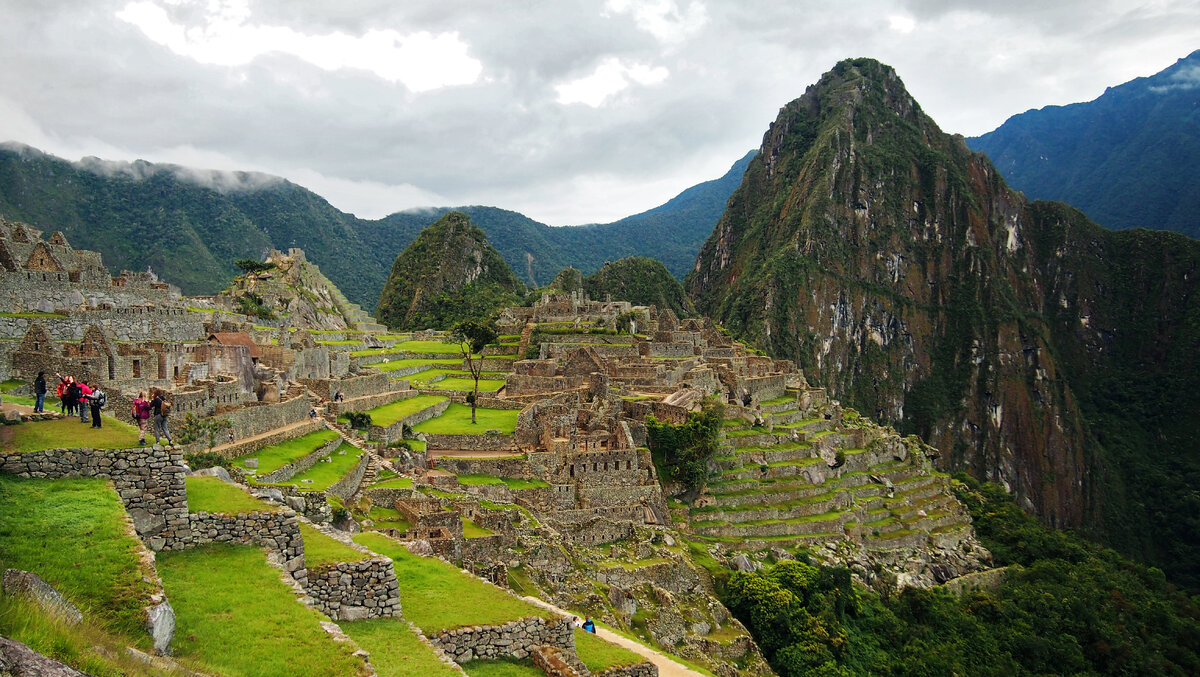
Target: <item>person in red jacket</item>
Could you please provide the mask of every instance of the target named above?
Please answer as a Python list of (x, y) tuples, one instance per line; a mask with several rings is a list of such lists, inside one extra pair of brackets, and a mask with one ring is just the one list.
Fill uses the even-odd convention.
[(141, 391), (133, 402), (131, 414), (139, 430), (139, 435), (138, 446), (145, 446), (146, 429), (151, 413), (151, 403), (146, 398), (146, 391)]

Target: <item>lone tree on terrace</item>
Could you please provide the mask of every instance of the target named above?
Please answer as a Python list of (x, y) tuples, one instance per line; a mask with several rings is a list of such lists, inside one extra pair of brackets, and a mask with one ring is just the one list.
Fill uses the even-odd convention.
[[(474, 392), (470, 398), (472, 419), (472, 424), (476, 423), (476, 410), (479, 388), (478, 384), (483, 370), (483, 361), (481, 353), (486, 346), (497, 339), (497, 332), (493, 322), (463, 321), (455, 324), (451, 329), (450, 338), (458, 344), (466, 365), (474, 381)], [(477, 361), (472, 356), (480, 353), (480, 357)]]

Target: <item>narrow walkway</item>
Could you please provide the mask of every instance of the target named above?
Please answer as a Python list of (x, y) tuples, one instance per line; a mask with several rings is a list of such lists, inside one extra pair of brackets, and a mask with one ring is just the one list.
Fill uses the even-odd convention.
[(238, 447), (259, 440), (265, 439), (283, 432), (314, 425), (310, 420), (306, 420), (278, 428), (272, 429), (257, 435), (236, 439), (233, 443), (226, 442), (213, 447), (211, 451), (215, 453), (220, 453), (224, 450)]
[[(605, 628), (597, 626), (596, 633), (600, 638), (639, 654), (658, 667), (660, 677), (706, 677), (701, 673), (679, 663), (662, 653), (638, 642), (634, 641)], [(536, 597), (526, 596), (524, 600), (541, 607), (570, 617), (578, 615), (564, 610)]]

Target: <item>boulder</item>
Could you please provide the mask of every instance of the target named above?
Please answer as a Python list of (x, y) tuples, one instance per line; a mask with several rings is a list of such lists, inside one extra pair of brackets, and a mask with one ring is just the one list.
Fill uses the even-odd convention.
[(147, 630), (152, 638), (155, 651), (160, 655), (170, 653), (170, 644), (173, 638), (175, 630), (175, 615), (169, 601), (165, 600), (161, 603), (148, 609)]
[(0, 675), (48, 677), (87, 677), (86, 673), (80, 672), (66, 665), (48, 658), (34, 651), (24, 644), (0, 636)]
[(60, 617), (73, 625), (82, 621), (82, 612), (35, 573), (16, 569), (6, 569), (3, 575), (2, 586), (4, 594), (14, 597), (27, 597), (46, 612)]
[(730, 560), (729, 564), (734, 570), (747, 573), (755, 571), (759, 568), (758, 563), (753, 561), (745, 553), (741, 553)]
[(215, 477), (227, 483), (232, 483), (233, 481), (229, 473), (225, 468), (219, 466), (215, 466), (194, 471), (190, 473), (191, 476), (198, 477)]
[(162, 530), (166, 525), (166, 519), (164, 515), (151, 513), (145, 509), (139, 508), (132, 508), (128, 510), (128, 514), (132, 521), (136, 532), (140, 535), (155, 534)]

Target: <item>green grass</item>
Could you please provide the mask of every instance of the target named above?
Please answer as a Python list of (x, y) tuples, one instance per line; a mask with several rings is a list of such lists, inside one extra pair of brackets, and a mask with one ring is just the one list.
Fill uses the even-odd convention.
[[(304, 473), (293, 477), (288, 483), (305, 490), (324, 491), (341, 479), (355, 467), (364, 451), (344, 441), (329, 457), (330, 462), (319, 462), (312, 468)], [(313, 480), (307, 484), (302, 480)], [(341, 451), (346, 451), (345, 455), (340, 455)]]
[(544, 672), (533, 664), (531, 660), (527, 659), (519, 661), (508, 659), (500, 660), (477, 660), (466, 663), (462, 667), (469, 677), (544, 677)]
[(486, 474), (465, 474), (458, 476), (459, 483), (466, 486), (503, 484), (514, 490), (518, 490), (549, 487), (549, 484), (539, 479), (504, 478)]
[(361, 621), (340, 623), (342, 630), (370, 654), (370, 662), (380, 677), (453, 677), (460, 674), (457, 670), (441, 662), (432, 649), (421, 641), (405, 622), (392, 618), (382, 618)]
[[(423, 383), (422, 385), (430, 389), (459, 391), (468, 392), (474, 392), (475, 384), (473, 379), (469, 378), (446, 378), (440, 381)], [(506, 380), (480, 379), (478, 386), (481, 393), (488, 392), (496, 392), (505, 385)]]
[(478, 538), (493, 535), (493, 532), (476, 524), (475, 522), (465, 517), (461, 518), (465, 538)]
[[(10, 379), (0, 382), (0, 393), (7, 393), (26, 384), (24, 380)], [(48, 398), (51, 394), (53, 393), (48, 393)]]
[(399, 350), (412, 353), (421, 353), (432, 354), (445, 353), (457, 355), (461, 355), (461, 350), (459, 345), (455, 343), (446, 343), (435, 341), (426, 341), (410, 340), (395, 344), (391, 350)]
[(305, 547), (305, 565), (310, 569), (327, 568), (340, 562), (356, 562), (368, 559), (369, 555), (350, 547), (323, 533), (306, 523), (301, 522), (299, 526)]
[(320, 430), (281, 443), (263, 448), (256, 452), (236, 459), (234, 464), (245, 469), (245, 462), (249, 459), (258, 458), (257, 475), (264, 475), (283, 467), (318, 449), (339, 436), (333, 430)]
[(267, 565), (263, 551), (256, 548), (217, 545), (188, 551), (159, 553), (158, 569), (176, 614), (176, 632), (173, 647), (178, 655), (198, 657), (224, 675), (270, 676), (317, 675), (339, 676), (365, 674), (365, 667), (347, 644), (335, 642), (318, 625), (324, 616), (298, 603), (292, 590), (280, 580), (279, 572)]
[(68, 315), (57, 313), (25, 312), (20, 312), (16, 313), (12, 312), (5, 312), (0, 313), (0, 317), (29, 318), (64, 318)]
[(371, 488), (411, 489), (413, 486), (413, 482), (411, 478), (405, 477), (396, 477), (380, 482), (375, 483)]
[(457, 434), (482, 434), (489, 430), (499, 430), (505, 434), (512, 434), (515, 430), (519, 410), (504, 410), (484, 408), (477, 408), (477, 424), (471, 424), (471, 406), (453, 403), (441, 416), (421, 423), (414, 427), (415, 432), (456, 435)]
[(255, 498), (237, 486), (223, 481), (215, 477), (186, 477), (186, 484), (189, 512), (193, 513), (206, 512), (232, 515), (256, 512), (278, 512), (279, 508)]
[(348, 339), (346, 340), (317, 340), (316, 342), (321, 345), (332, 346), (340, 346), (361, 345), (363, 341), (359, 340)]
[[(447, 399), (446, 397), (433, 395), (419, 395), (414, 397), (394, 402), (372, 409), (367, 412), (371, 416), (372, 424), (387, 427), (411, 415), (435, 405)], [(339, 420), (349, 420), (344, 417), (339, 417)]]
[(399, 584), (404, 607), (404, 616), (428, 635), (445, 630), (474, 625), (498, 625), (509, 621), (535, 616), (554, 618), (554, 614), (515, 598), (499, 588), (469, 576), (441, 560), (413, 555), (401, 544), (381, 534), (367, 532), (354, 535), (354, 541), (392, 559)]
[(88, 619), (111, 631), (140, 639), (145, 646), (146, 636), (142, 627), (142, 607), (148, 603), (151, 588), (143, 581), (138, 559), (138, 541), (125, 531), (125, 510), (117, 494), (102, 479), (20, 479), (0, 474), (0, 569), (13, 568), (35, 572), (80, 608)]
[(0, 428), (0, 450), (22, 453), (60, 448), (125, 449), (137, 446), (138, 435), (137, 428), (107, 416), (102, 416), (102, 428), (91, 428), (90, 424), (82, 424), (77, 417), (66, 417), (61, 419), (31, 422)]
[(600, 638), (594, 634), (576, 628), (575, 632), (576, 652), (587, 668), (595, 674), (612, 668), (647, 662), (645, 658), (629, 650)]

